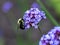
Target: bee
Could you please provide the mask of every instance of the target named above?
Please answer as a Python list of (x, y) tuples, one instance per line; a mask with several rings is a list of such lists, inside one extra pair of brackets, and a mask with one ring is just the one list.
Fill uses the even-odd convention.
[(25, 28), (24, 24), (24, 20), (21, 18), (17, 20), (19, 21), (17, 22), (19, 26), (20, 29), (24, 30)]

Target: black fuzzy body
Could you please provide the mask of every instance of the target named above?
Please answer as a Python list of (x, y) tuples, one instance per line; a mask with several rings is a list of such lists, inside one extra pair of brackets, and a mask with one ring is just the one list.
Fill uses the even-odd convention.
[(25, 28), (24, 24), (24, 20), (22, 19), (20, 22), (20, 27), (19, 25), (20, 29), (24, 30)]

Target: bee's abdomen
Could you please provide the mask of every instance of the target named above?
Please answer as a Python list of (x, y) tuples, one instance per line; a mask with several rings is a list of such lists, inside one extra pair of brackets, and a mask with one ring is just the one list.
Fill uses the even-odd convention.
[(20, 25), (20, 29), (23, 29), (24, 31), (25, 27), (23, 23), (22, 22)]

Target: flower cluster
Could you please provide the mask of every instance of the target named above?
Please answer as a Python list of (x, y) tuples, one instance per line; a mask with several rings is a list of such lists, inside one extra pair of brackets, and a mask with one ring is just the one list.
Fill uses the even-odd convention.
[(38, 24), (41, 20), (42, 18), (46, 19), (46, 17), (44, 11), (41, 11), (37, 8), (31, 8), (31, 9), (26, 11), (23, 17), (25, 24), (25, 28), (30, 28), (32, 26), (36, 28), (38, 28)]
[(56, 27), (49, 32), (48, 33), (48, 34), (42, 36), (39, 42), (39, 45), (60, 45), (60, 27)]

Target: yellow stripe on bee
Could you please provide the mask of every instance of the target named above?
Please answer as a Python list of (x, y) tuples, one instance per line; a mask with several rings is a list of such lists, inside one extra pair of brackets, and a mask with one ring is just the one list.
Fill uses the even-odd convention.
[(17, 24), (20, 24), (19, 20), (20, 21), (21, 21), (21, 17), (20, 20), (19, 18)]

